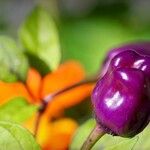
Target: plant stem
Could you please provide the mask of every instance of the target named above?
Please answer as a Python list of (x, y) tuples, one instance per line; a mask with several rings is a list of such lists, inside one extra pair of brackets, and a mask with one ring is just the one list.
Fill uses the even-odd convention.
[(67, 92), (67, 91), (82, 85), (96, 82), (96, 79), (91, 79), (87, 80), (84, 80), (73, 85), (65, 88), (56, 92), (45, 97), (44, 101), (47, 103), (49, 102), (55, 97), (65, 92)]
[(40, 113), (42, 112), (38, 112), (37, 117), (35, 122), (34, 135), (36, 138), (37, 136), (38, 130), (41, 119), (42, 114)]
[(96, 124), (96, 125), (93, 130), (92, 130), (90, 134), (87, 138), (85, 142), (83, 144), (81, 148), (81, 150), (90, 150), (94, 145), (105, 133), (105, 131), (99, 126), (101, 125)]
[(42, 116), (46, 109), (48, 105), (48, 102), (44, 100), (42, 100), (42, 102), (39, 108), (37, 116), (35, 123), (34, 136), (36, 137), (38, 132), (39, 126)]
[(67, 92), (67, 91), (82, 85), (91, 83), (95, 83), (97, 79), (95, 78), (91, 78), (93, 79), (84, 80), (73, 85), (65, 88), (54, 93), (50, 94), (43, 99), (41, 104), (39, 108), (38, 114), (35, 124), (35, 130), (34, 132), (36, 138), (37, 134), (39, 126), (40, 121), (43, 114), (47, 108), (48, 104), (57, 96), (65, 92)]

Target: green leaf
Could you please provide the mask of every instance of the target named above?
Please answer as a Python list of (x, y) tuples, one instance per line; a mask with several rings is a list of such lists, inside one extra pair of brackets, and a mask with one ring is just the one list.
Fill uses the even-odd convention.
[(4, 121), (0, 121), (0, 150), (40, 150), (40, 148), (38, 144), (36, 142), (34, 138), (30, 133), (30, 132), (21, 126), (17, 124), (9, 122)]
[[(27, 18), (23, 25), (22, 25), (19, 33), (20, 35), (21, 40), (28, 53), (30, 53), (30, 55), (36, 56), (41, 60), (46, 63), (47, 66), (52, 70), (56, 69), (58, 67), (60, 60), (60, 48), (57, 30), (53, 20), (48, 14), (48, 13), (44, 11), (45, 10), (39, 7), (36, 7)], [(38, 60), (36, 63), (38, 64)]]
[(86, 138), (89, 134), (91, 131), (92, 127), (96, 126), (95, 125), (95, 121), (92, 119), (91, 119), (87, 121), (82, 125), (80, 126), (76, 132), (76, 133), (72, 141), (72, 144), (70, 146), (70, 150), (80, 149), (83, 143), (86, 139)]
[(138, 138), (135, 138), (128, 140), (129, 139), (125, 140), (121, 140), (123, 141), (118, 144), (116, 144), (116, 145), (106, 149), (109, 150), (119, 150), (123, 149), (128, 150), (133, 150), (135, 145), (136, 145), (136, 144), (138, 140)]
[(25, 121), (33, 115), (33, 113), (37, 111), (37, 106), (29, 104), (28, 103), (24, 98), (20, 97), (17, 97), (10, 100), (10, 101), (1, 106), (0, 107), (0, 120), (12, 121), (14, 122), (21, 123)]
[[(114, 136), (107, 134), (102, 137), (93, 147), (92, 150), (104, 149), (105, 150), (132, 150), (137, 150), (141, 149), (142, 150), (146, 150), (150, 149), (150, 126), (148, 125), (141, 133), (132, 138), (126, 138), (115, 136)], [(95, 120), (93, 119), (91, 119), (89, 120), (79, 127), (73, 139), (72, 143), (69, 150), (80, 149), (83, 143), (86, 139), (89, 134), (94, 127), (95, 125)]]
[(29, 65), (28, 67), (28, 62), (25, 56), (21, 50), (21, 49), (18, 48), (14, 40), (6, 36), (0, 36), (0, 80), (2, 80), (8, 82), (12, 82), (18, 80), (16, 79), (20, 79), (24, 81), (26, 78), (27, 72)]

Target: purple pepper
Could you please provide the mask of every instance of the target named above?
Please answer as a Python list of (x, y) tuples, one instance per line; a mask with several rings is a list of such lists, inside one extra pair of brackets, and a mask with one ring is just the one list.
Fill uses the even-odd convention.
[(125, 137), (132, 137), (142, 131), (149, 121), (150, 113), (150, 43), (142, 43), (138, 44), (132, 44), (123, 46), (119, 48), (114, 49), (108, 53), (108, 55), (105, 61), (104, 66), (102, 70), (103, 78), (99, 79), (93, 91), (92, 96), (92, 103), (94, 108), (94, 112), (96, 117), (97, 123), (101, 125), (105, 132), (108, 133)]
[(139, 54), (142, 55), (146, 56), (150, 56), (150, 42), (139, 42), (137, 43), (133, 43), (121, 46), (122, 47), (115, 48), (109, 51), (103, 63), (103, 64), (100, 75), (102, 76), (106, 73), (110, 63), (113, 58), (118, 54), (125, 51), (134, 51)]

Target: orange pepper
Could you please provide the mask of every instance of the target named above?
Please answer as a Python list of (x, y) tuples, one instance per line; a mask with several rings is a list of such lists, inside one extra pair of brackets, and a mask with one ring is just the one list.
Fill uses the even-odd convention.
[[(53, 122), (50, 122), (47, 117), (48, 116), (43, 115), (41, 119), (41, 121), (39, 127), (37, 138), (38, 143), (40, 144), (43, 150), (67, 150), (69, 145), (70, 145), (71, 141), (72, 138), (78, 126), (77, 122), (74, 120), (70, 118), (62, 118), (57, 120)], [(34, 132), (35, 123), (36, 119), (36, 113), (32, 118), (25, 123), (24, 122), (24, 127), (25, 127), (31, 131), (29, 132)]]
[(33, 102), (32, 100), (33, 103), (38, 102), (40, 102), (40, 90), (42, 78), (39, 72), (33, 68), (30, 68), (28, 72), (27, 78), (26, 80), (26, 84), (28, 89), (30, 93), (33, 98)]
[(70, 145), (72, 138), (78, 126), (78, 125), (73, 119), (67, 118), (62, 118), (60, 119), (55, 121), (51, 123), (49, 132), (49, 136), (48, 137), (50, 138), (47, 138), (47, 142), (43, 146), (43, 150), (67, 150), (69, 145)]
[(69, 61), (61, 65), (60, 66), (57, 71), (48, 74), (43, 78), (42, 83), (41, 97), (43, 98), (44, 97), (51, 93), (55, 92), (62, 89), (72, 85), (84, 79), (85, 78), (85, 74), (84, 70), (81, 65), (77, 62), (73, 61)]
[(27, 88), (26, 90), (26, 86), (22, 83), (20, 82), (12, 83), (8, 83), (1, 81), (0, 82), (0, 105), (1, 105), (15, 97), (21, 97), (19, 96), (24, 97), (29, 101), (27, 102), (32, 102), (32, 98), (30, 94), (29, 95)]
[[(42, 100), (43, 99), (48, 95), (60, 90), (68, 87), (79, 82), (85, 78), (85, 74), (84, 70), (81, 65), (77, 62), (73, 61), (70, 61), (63, 64), (55, 71), (46, 75), (47, 76), (43, 77), (43, 80), (39, 73), (35, 69), (31, 68), (28, 73), (26, 84), (33, 98), (32, 103), (40, 102), (40, 96)], [(85, 84), (67, 91), (61, 94), (56, 97), (49, 103), (46, 113), (50, 118), (59, 116), (63, 113), (64, 109), (71, 107), (79, 103), (87, 97), (89, 96), (92, 90), (94, 84), (90, 83), (92, 84)]]
[[(85, 78), (85, 73), (83, 68), (78, 62), (74, 61), (69, 61), (59, 66), (57, 70), (53, 72), (48, 74), (42, 78), (39, 72), (33, 68), (29, 69), (25, 86), (22, 82), (11, 83), (7, 83), (0, 81), (0, 105), (8, 101), (12, 98), (19, 96), (26, 97), (27, 101), (34, 104), (38, 104), (48, 95), (63, 89), (79, 82)], [(79, 103), (83, 100), (90, 95), (94, 84), (90, 83), (91, 84), (85, 84), (69, 90), (57, 96), (50, 102), (49, 101), (48, 107), (41, 119), (39, 130), (37, 137), (38, 140), (43, 149), (44, 150), (66, 150), (70, 144), (71, 138), (77, 127), (77, 123), (73, 120), (68, 118), (69, 119), (61, 118), (63, 119), (58, 119), (54, 122), (51, 121), (51, 118), (55, 117), (56, 118), (62, 114), (65, 109), (73, 106)], [(35, 125), (36, 114), (34, 114), (33, 117), (28, 120), (23, 125), (33, 133)]]

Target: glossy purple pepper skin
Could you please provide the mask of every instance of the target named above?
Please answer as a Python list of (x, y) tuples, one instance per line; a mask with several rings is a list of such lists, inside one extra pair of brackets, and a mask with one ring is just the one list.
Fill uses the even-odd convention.
[(150, 42), (139, 42), (137, 43), (133, 43), (121, 46), (113, 49), (109, 51), (107, 55), (105, 61), (104, 59), (103, 65), (101, 70), (101, 74), (100, 72), (101, 76), (102, 76), (106, 73), (108, 68), (111, 61), (116, 55), (120, 53), (128, 50), (129, 51), (134, 51), (139, 54), (142, 55), (146, 56), (150, 56)]
[(137, 45), (135, 44), (126, 45), (119, 48), (114, 49), (109, 52), (104, 64), (102, 71), (101, 77), (98, 81), (93, 91), (92, 96), (92, 102), (97, 122), (101, 125), (106, 132), (114, 135), (118, 135), (124, 137), (132, 137), (141, 132), (144, 128), (149, 122), (150, 114), (150, 43), (138, 43)]

